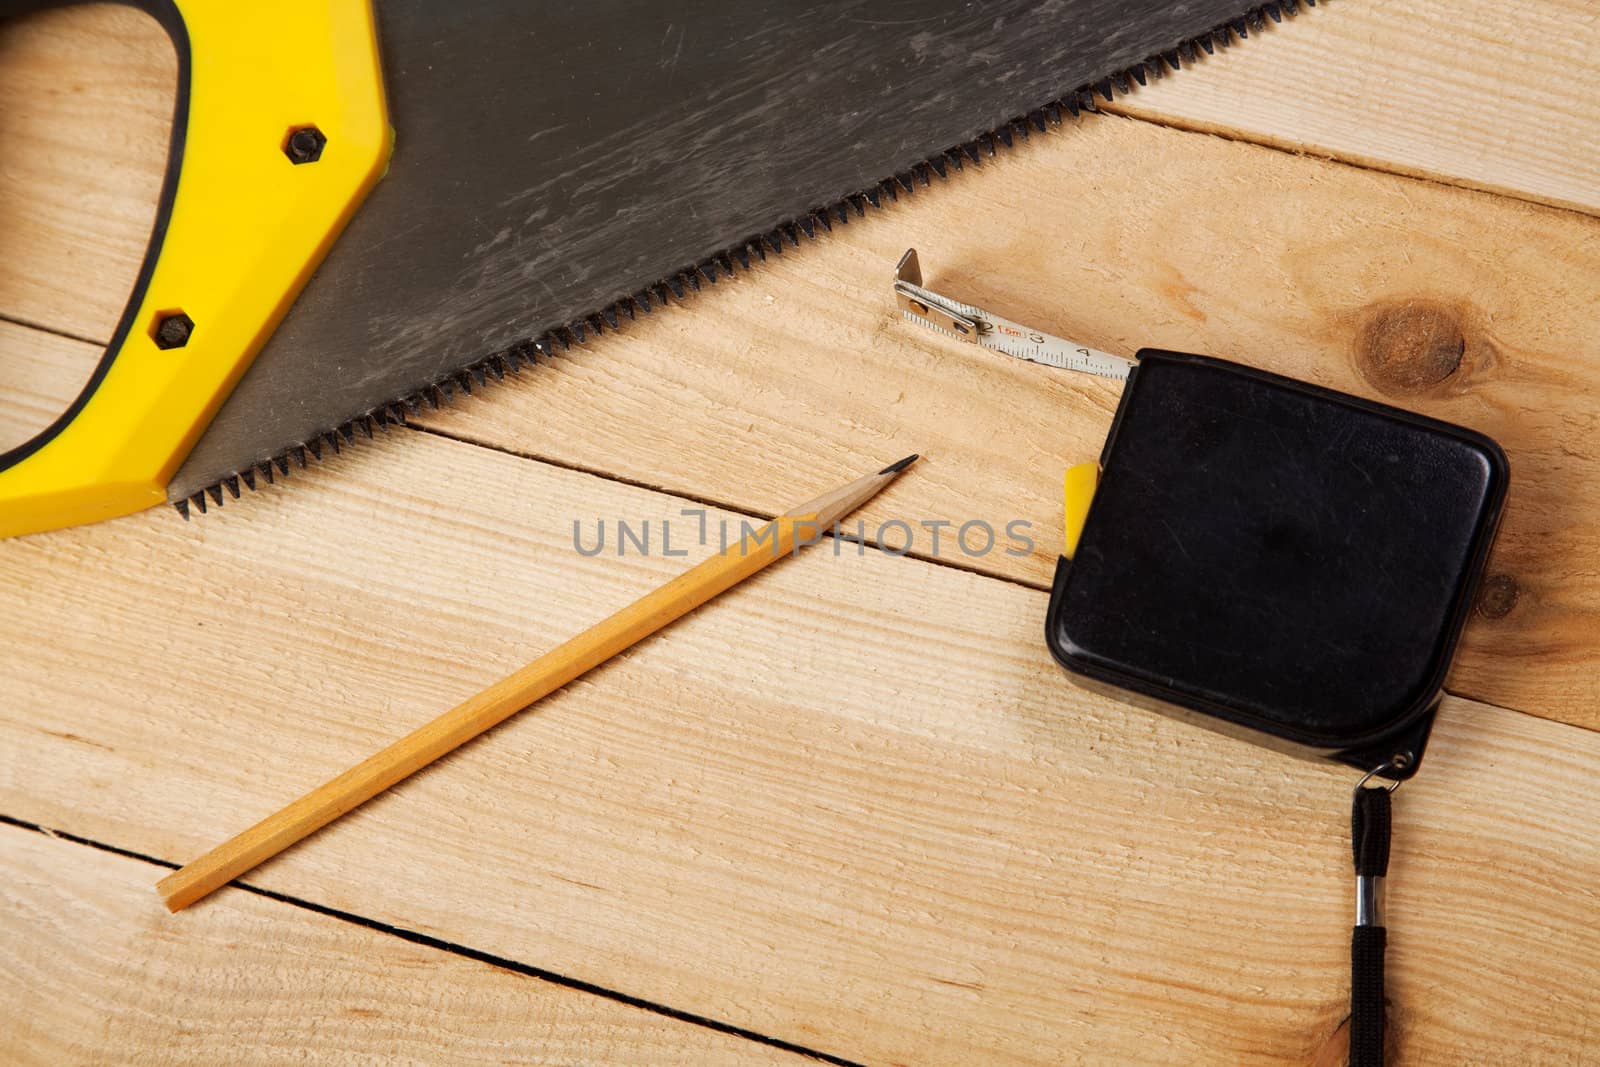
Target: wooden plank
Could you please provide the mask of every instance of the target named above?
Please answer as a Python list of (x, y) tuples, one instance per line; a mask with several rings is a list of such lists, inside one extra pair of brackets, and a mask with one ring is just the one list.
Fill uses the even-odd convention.
[[(1029, 522), (1035, 551), (953, 561), (1042, 587), (1053, 569), (1060, 466), (1095, 453), (1115, 397), (1113, 387), (1016, 365), (915, 334), (889, 318), (883, 278), (906, 244), (921, 244), (935, 281), (1033, 322), (1115, 351), (1156, 344), (1222, 354), (1471, 425), (1501, 440), (1513, 458), (1513, 493), (1484, 609), (1470, 624), (1449, 686), (1465, 696), (1585, 725), (1600, 725), (1600, 675), (1587, 667), (1600, 645), (1600, 535), (1586, 517), (1600, 507), (1600, 451), (1594, 446), (1600, 367), (1592, 355), (1600, 278), (1600, 228), (1587, 218), (1143, 124), (1103, 118), (1041, 140), (972, 181), (963, 177), (697, 304), (692, 315), (658, 316), (527, 382), (432, 423), (462, 437), (769, 514), (794, 497), (823, 440), (841, 477), (870, 453), (926, 449), (929, 469), (906, 508), (925, 552), (932, 544), (920, 521)], [(1349, 3), (1311, 14), (1236, 56), (1270, 55), (1305, 31), (1369, 18)], [(775, 477), (738, 459), (755, 444), (797, 457)], [(1375, 35), (1365, 65), (1427, 35)], [(1463, 25), (1494, 25), (1490, 5), (1461, 5)]]
[(1600, 106), (1600, 69), (1589, 60), (1600, 48), (1600, 22), (1592, 8), (1555, 0), (1406, 0), (1377, 4), (1338, 1), (1278, 26), (1270, 24), (1244, 44), (1206, 58), (1182, 76), (1154, 83), (1115, 103), (1114, 110), (1136, 116), (1562, 206), (1600, 214)]
[[(1210, 57), (1181, 76), (1152, 83), (1112, 107), (1127, 114), (1594, 212), (1600, 208), (1600, 141), (1593, 136), (1600, 72), (1578, 60), (1600, 48), (1600, 22), (1560, 0), (1406, 0), (1382, 5), (1328, 3), (1282, 26), (1269, 25), (1245, 44)], [(101, 4), (37, 15), (0, 29), (0, 140), (8, 146), (7, 166), (0, 168), (0, 229), (28, 254), (0, 264), (0, 312), (103, 341), (109, 336), (142, 255), (164, 159), (176, 68), (170, 46), (154, 21), (121, 5)]]
[[(915, 244), (934, 288), (1115, 353), (1146, 345), (1218, 354), (1474, 427), (1501, 441), (1512, 459), (1512, 497), (1491, 566), (1494, 594), (1470, 623), (1449, 686), (1463, 696), (1600, 727), (1600, 533), (1589, 518), (1600, 511), (1600, 363), (1594, 322), (1600, 311), (1600, 223), (1586, 216), (1106, 116), (1034, 142), (974, 174), (930, 189), (676, 310), (651, 316), (482, 398), (423, 421), (465, 439), (633, 479), (696, 497), (772, 513), (798, 492), (810, 468), (842, 476), (875, 456), (922, 450), (928, 467), (905, 487), (904, 519), (1031, 523), (1034, 551), (971, 558), (945, 547), (951, 562), (1045, 587), (1058, 550), (1061, 468), (1098, 454), (1118, 392), (1115, 383), (1052, 371), (935, 337), (897, 320), (887, 287), (898, 255)], [(777, 454), (777, 470), (740, 459), (755, 448)], [(871, 529), (888, 516), (881, 508), (863, 514)], [(931, 549), (929, 530), (917, 530), (920, 550)]]
[(170, 42), (152, 18), (123, 4), (88, 4), (0, 22), (0, 189), (0, 294), (0, 316), (37, 324), (105, 344), (116, 325), (144, 255), (166, 160), (177, 65)]
[(0, 826), (0, 999), (7, 1007), (7, 1024), (0, 1028), (0, 1058), (9, 1064), (111, 1063), (216, 1064), (368, 1062), (745, 1064), (810, 1062), (797, 1055), (386, 935), (355, 924), (242, 892), (179, 922), (170, 920), (153, 904), (148, 887), (164, 868), (10, 826)]
[[(1349, 908), (1348, 772), (1290, 760), (1078, 690), (1049, 659), (1038, 634), (1046, 597), (1037, 590), (925, 561), (823, 548), (770, 571), (260, 869), (259, 884), (840, 1055), (869, 1062), (1308, 1062), (1344, 1015)], [(689, 563), (655, 554), (584, 558), (572, 549), (572, 522), (680, 518), (681, 499), (414, 432), (354, 452), (232, 513), (185, 524), (164, 513), (0, 544), (0, 639), (18, 664), (0, 708), (0, 811), (176, 861), (190, 857)], [(1583, 1000), (1600, 976), (1597, 906), (1600, 735), (1460, 700), (1447, 702), (1423, 776), (1403, 789), (1390, 898), (1393, 990), (1402, 1055), (1497, 1062), (1580, 1057), (1590, 1034)], [(896, 512), (911, 498), (909, 477), (885, 494)]]
[(53, 421), (70, 403), (99, 354), (99, 349), (93, 345), (0, 320), (0, 444), (0, 453), (24, 442)]

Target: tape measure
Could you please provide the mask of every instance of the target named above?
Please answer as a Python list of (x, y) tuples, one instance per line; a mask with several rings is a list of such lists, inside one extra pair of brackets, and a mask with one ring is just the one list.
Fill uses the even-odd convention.
[(1034, 363), (1126, 381), (1134, 365), (1132, 361), (1040, 331), (924, 288), (916, 249), (908, 249), (897, 266), (894, 289), (904, 317), (911, 322), (947, 336)]
[(899, 263), (893, 288), (906, 320), (1017, 358), (1127, 381), (1099, 459), (1069, 467), (1064, 482), (1064, 550), (1056, 568), (1044, 629), (1049, 651), (1076, 680), (1097, 691), (1109, 686), (1135, 701), (1273, 749), (1346, 763), (1365, 772), (1353, 794), (1353, 853), (1358, 893), (1352, 952), (1350, 1065), (1381, 1067), (1384, 1047), (1386, 930), (1377, 913), (1377, 884), (1388, 872), (1391, 791), (1418, 770), (1450, 660), (1476, 592), (1506, 497), (1509, 468), (1500, 446), (1472, 430), (1214, 357), (1144, 348), (1131, 361), (1051, 336), (925, 289), (913, 249)]

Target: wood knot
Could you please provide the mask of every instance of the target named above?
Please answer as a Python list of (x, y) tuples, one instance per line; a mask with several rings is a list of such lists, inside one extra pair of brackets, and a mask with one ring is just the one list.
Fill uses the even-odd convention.
[(1505, 574), (1495, 574), (1486, 578), (1482, 584), (1477, 603), (1477, 611), (1486, 618), (1497, 619), (1507, 616), (1516, 605), (1520, 595), (1519, 585), (1512, 576)]
[(1422, 392), (1440, 384), (1458, 372), (1467, 346), (1458, 311), (1435, 301), (1412, 300), (1376, 309), (1368, 316), (1358, 335), (1356, 357), (1358, 368), (1369, 383), (1386, 393), (1411, 394)]

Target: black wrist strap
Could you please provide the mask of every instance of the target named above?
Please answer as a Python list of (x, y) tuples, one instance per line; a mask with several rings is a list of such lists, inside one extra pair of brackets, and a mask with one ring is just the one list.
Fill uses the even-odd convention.
[(1378, 913), (1378, 881), (1386, 875), (1390, 849), (1391, 825), (1390, 787), (1356, 787), (1352, 815), (1352, 846), (1357, 885), (1357, 923), (1353, 931), (1351, 957), (1352, 965), (1349, 1067), (1382, 1067), (1384, 1060), (1385, 1004), (1384, 993), (1384, 962), (1387, 932)]

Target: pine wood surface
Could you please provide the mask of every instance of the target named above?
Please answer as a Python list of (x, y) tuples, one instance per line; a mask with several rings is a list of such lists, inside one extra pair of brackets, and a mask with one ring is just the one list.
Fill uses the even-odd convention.
[[(764, 574), (259, 869), (251, 882), (862, 1062), (1270, 1062), (1307, 1059), (1342, 1019), (1350, 900), (1346, 814), (1350, 774), (1275, 756), (1068, 686), (1038, 640), (1044, 593), (922, 560), (814, 550)], [(673, 518), (688, 501), (409, 430), (224, 521), (184, 525), (163, 514), (9, 543), (0, 559), (2, 639), (30, 669), (12, 683), (0, 811), (166, 859), (186, 860), (693, 561), (575, 555), (572, 517)], [(1426, 774), (1405, 788), (1390, 895), (1398, 1033), (1407, 1047), (1449, 1060), (1557, 1055), (1582, 1046), (1600, 949), (1592, 916), (1600, 857), (1593, 835), (1600, 734), (1454, 699), (1436, 729)], [(128, 555), (143, 562), (112, 585), (83, 577)], [(84, 671), (83, 633), (115, 671)]]
[(170, 911), (182, 910), (362, 804), (659, 631), (754, 574), (822, 540), (827, 530), (894, 481), (899, 469), (885, 466), (734, 538), (729, 545), (501, 679), (219, 845), (162, 880), (157, 887)]
[[(853, 1060), (872, 1062), (1309, 1062), (1338, 1046), (1348, 930), (1347, 774), (1278, 757), (1076, 690), (1050, 661), (1037, 634), (1059, 518), (1060, 467), (1097, 451), (1115, 387), (1006, 362), (895, 323), (887, 286), (897, 254), (916, 243), (934, 287), (1117, 352), (1148, 343), (1220, 353), (1480, 427), (1508, 446), (1515, 483), (1492, 596), (1469, 629), (1451, 691), (1583, 726), (1597, 724), (1594, 473), (1596, 222), (1545, 206), (1557, 164), (1535, 152), (1510, 198), (1372, 171), (1377, 166), (1499, 188), (1456, 160), (1446, 111), (1359, 168), (1264, 148), (1324, 129), (1295, 112), (1234, 108), (1233, 141), (1114, 116), (1089, 120), (956, 180), (456, 408), (193, 524), (162, 513), (0, 544), (0, 813), (181, 863), (698, 559), (583, 557), (572, 551), (572, 521), (666, 519), (707, 503), (763, 519), (826, 479), (920, 448), (928, 457), (862, 518), (1030, 520), (1034, 553), (931, 560), (821, 548), (763, 576), (260, 869), (251, 883)], [(1600, 952), (1594, 927), (1597, 740), (1588, 730), (1451, 697), (1421, 776), (1400, 794), (1389, 912), (1399, 1062), (1586, 1062)], [(25, 146), (0, 162), (0, 428), (60, 407), (110, 331), (138, 259), (165, 134), (160, 92), (115, 100), (118, 64), (155, 86), (168, 59), (128, 12), (91, 8), (0, 30), (0, 140)], [(179, 917), (63, 860), (64, 896), (122, 922), (173, 931), (174, 953), (268, 940), (264, 933), (184, 935), (264, 902), (231, 890)], [(1257, 91), (1251, 57), (1361, 6), (1341, 0), (1160, 88), (1164, 108), (1193, 77), (1198, 101)], [(317, 964), (334, 1000), (383, 995), (424, 1004), (457, 958), (337, 975), (334, 947)], [(1594, 123), (1579, 81), (1550, 80), (1508, 127)], [(573, 992), (574, 1058), (629, 1059), (608, 1037), (613, 1003)], [(1426, 55), (1401, 19), (1371, 26), (1362, 69)], [(324, 1035), (346, 1057), (419, 1031), (338, 1017)], [(91, 168), (53, 161), (90, 143), (108, 108), (121, 109), (119, 151)], [(441, 1058), (487, 1055), (497, 1031), (491, 1023), (442, 1036)], [(153, 1013), (163, 1002), (107, 979), (96, 994)], [(50, 64), (104, 56), (94, 78), (50, 79)], [(1480, 49), (1456, 57), (1478, 79), (1499, 77)], [(1564, 136), (1577, 181), (1594, 140)], [(1432, 91), (1406, 99), (1419, 112), (1450, 102)], [(1498, 7), (1474, 0), (1463, 20), (1489, 19)]]
[[(1600, 644), (1600, 536), (1587, 517), (1600, 509), (1600, 453), (1594, 413), (1600, 401), (1600, 223), (1586, 216), (1123, 119), (1087, 120), (761, 268), (688, 311), (654, 315), (514, 383), (424, 421), (465, 439), (771, 514), (809, 489), (813, 469), (843, 478), (884, 454), (919, 450), (967, 461), (917, 485), (903, 515), (931, 548), (921, 521), (1028, 521), (1036, 534), (1034, 553), (951, 561), (1045, 588), (1054, 565), (1061, 467), (1098, 452), (1117, 386), (1016, 363), (917, 332), (894, 318), (887, 282), (904, 247), (918, 244), (932, 284), (1035, 325), (1120, 353), (1149, 345), (1220, 354), (1464, 423), (1496, 437), (1513, 459), (1512, 503), (1492, 562), (1494, 600), (1470, 624), (1449, 686), (1463, 695), (1584, 725), (1600, 725), (1600, 676), (1587, 667)], [(59, 327), (88, 339), (108, 336), (118, 309), (105, 299), (84, 301)], [(85, 276), (50, 250), (99, 261), (65, 231), (28, 247), (48, 275)], [(1240, 61), (1359, 5), (1333, 4), (1228, 55)], [(31, 322), (33, 305), (0, 289), (0, 313)], [(48, 137), (66, 139), (74, 109), (61, 105)], [(743, 462), (752, 447), (770, 452), (771, 464)], [(871, 531), (888, 516), (870, 507), (862, 516)], [(125, 227), (122, 259), (142, 231)], [(154, 130), (132, 139), (145, 146), (162, 142)], [(1210, 59), (1189, 74), (1215, 78)]]
[(166, 159), (177, 59), (163, 32), (148, 16), (119, 4), (90, 4), (0, 23), (0, 142), (7, 146), (0, 167), (0, 268), (1, 316), (104, 343), (115, 326), (144, 255)]
[(1594, 135), (1596, 95), (1600, 93), (1600, 69), (1591, 59), (1600, 47), (1600, 11), (1590, 4), (1545, 0), (1411, 0), (1377, 3), (1358, 0), (1325, 0), (1316, 10), (1283, 25), (1269, 25), (1248, 44), (1209, 56), (1185, 77), (1161, 81), (1115, 103), (1116, 110), (1142, 117), (1538, 201), (1600, 214), (1600, 143)]
[(0, 826), (0, 854), (7, 876), (0, 880), (0, 1001), (8, 1008), (0, 1036), (0, 1059), (9, 1064), (226, 1064), (438, 1062), (442, 1050), (458, 1063), (566, 1064), (597, 1061), (686, 1065), (814, 1062), (797, 1055), (420, 945), (287, 904), (237, 892), (179, 928), (150, 910), (149, 884), (164, 868), (12, 826)]
[[(1506, 448), (1512, 463), (1511, 499), (1489, 570), (1512, 595), (1472, 617), (1448, 685), (1459, 694), (1588, 726), (1600, 726), (1600, 567), (1600, 264), (1600, 219), (1119, 118), (1094, 118), (848, 226), (692, 303), (638, 321), (485, 395), (424, 416), (426, 424), (464, 439), (771, 514), (802, 488), (813, 463), (841, 478), (874, 456), (921, 449), (934, 462), (906, 486), (899, 516), (911, 522), (1025, 519), (1038, 536), (1028, 556), (945, 554), (951, 562), (1046, 589), (1059, 549), (1062, 468), (1098, 455), (1118, 394), (1117, 383), (1045, 369), (935, 336), (899, 320), (889, 289), (895, 263), (908, 245), (917, 246), (931, 288), (1116, 354), (1147, 346), (1222, 355), (1486, 431)], [(881, 505), (861, 513), (870, 531), (889, 516)], [(743, 460), (753, 448), (775, 457), (772, 467)]]

